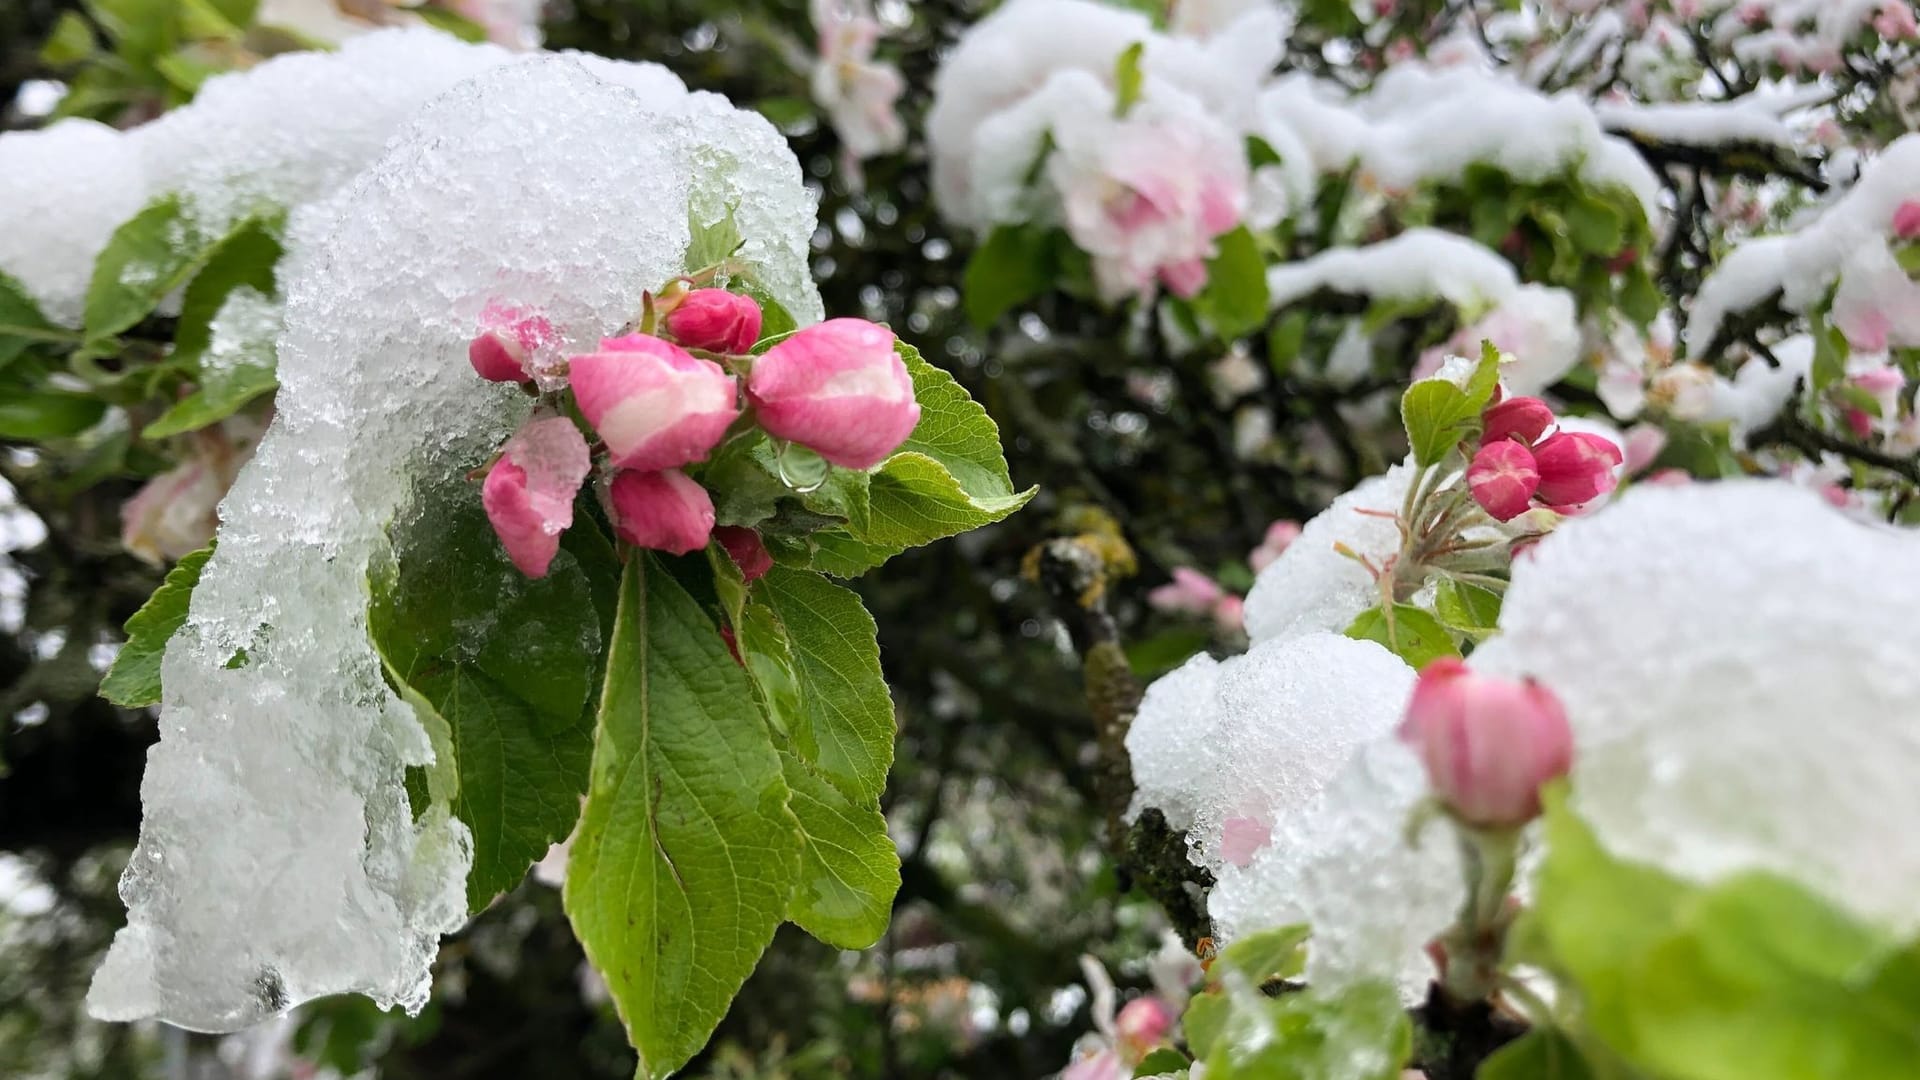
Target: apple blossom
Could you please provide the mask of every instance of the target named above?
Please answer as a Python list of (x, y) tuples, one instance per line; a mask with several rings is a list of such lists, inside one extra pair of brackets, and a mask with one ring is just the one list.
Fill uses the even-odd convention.
[(1268, 527), (1261, 543), (1249, 554), (1249, 564), (1256, 573), (1264, 569), (1283, 554), (1292, 543), (1299, 538), (1302, 528), (1299, 522), (1287, 519), (1273, 521)]
[(1174, 1025), (1176, 1018), (1166, 1003), (1154, 995), (1146, 995), (1129, 1000), (1119, 1011), (1115, 1021), (1115, 1030), (1118, 1044), (1123, 1056), (1137, 1062), (1167, 1038)]
[(217, 509), (227, 487), (211, 464), (193, 457), (148, 481), (121, 509), (123, 547), (141, 559), (157, 566), (180, 558), (207, 545), (213, 539), (218, 523)]
[(1258, 818), (1243, 815), (1225, 819), (1223, 823), (1219, 852), (1222, 858), (1228, 863), (1237, 867), (1245, 868), (1250, 864), (1255, 854), (1270, 843), (1272, 830), (1268, 823)]
[(1193, 297), (1207, 282), (1206, 260), (1214, 253), (1214, 239), (1240, 224), (1249, 198), (1247, 167), (1241, 147), (1204, 113), (1188, 115), (1137, 108), (1128, 117), (1073, 129), (1050, 164), (1050, 175), (1061, 196), (1066, 228), (1076, 245), (1091, 256), (1097, 287), (1108, 301), (1151, 294), (1158, 282), (1180, 297)]
[(1534, 455), (1525, 445), (1511, 440), (1501, 440), (1484, 445), (1474, 456), (1466, 472), (1466, 483), (1475, 502), (1492, 517), (1504, 523), (1530, 509), (1532, 499), (1540, 485), (1541, 478)]
[(717, 288), (695, 289), (680, 298), (664, 320), (666, 329), (681, 346), (725, 354), (746, 354), (758, 340), (762, 323), (761, 308), (752, 298)]
[(1920, 237), (1920, 199), (1909, 199), (1904, 201), (1896, 208), (1892, 220), (1892, 225), (1895, 235), (1902, 240), (1911, 240)]
[(521, 382), (529, 379), (527, 364), (534, 351), (553, 340), (553, 328), (544, 316), (525, 313), (497, 302), (488, 304), (482, 311), (480, 332), (470, 342), (468, 356), (475, 371), (485, 379), (501, 382)]
[(1398, 735), (1419, 756), (1435, 794), (1450, 811), (1471, 825), (1505, 829), (1526, 823), (1539, 813), (1541, 785), (1565, 775), (1572, 765), (1573, 740), (1564, 709), (1552, 692), (1530, 680), (1514, 681), (1474, 673), (1456, 658), (1441, 658), (1424, 667), (1416, 684)]
[(1227, 594), (1213, 579), (1193, 568), (1185, 566), (1172, 568), (1170, 582), (1150, 590), (1147, 598), (1149, 606), (1161, 612), (1197, 615), (1207, 614)]
[(751, 582), (763, 576), (773, 565), (772, 557), (758, 533), (754, 529), (738, 526), (721, 526), (714, 529), (713, 535), (741, 571), (745, 581)]
[(706, 489), (680, 471), (671, 469), (648, 472), (624, 470), (614, 476), (606, 491), (610, 518), (620, 538), (634, 546), (684, 555), (705, 547), (714, 531), (715, 511)]
[(1549, 437), (1532, 451), (1539, 479), (1537, 495), (1544, 503), (1555, 508), (1577, 506), (1612, 491), (1619, 481), (1614, 468), (1622, 463), (1623, 455), (1619, 446), (1608, 439), (1595, 434), (1563, 431)]
[(910, 374), (894, 348), (895, 336), (886, 328), (861, 319), (839, 317), (799, 331), (758, 357), (747, 380), (747, 394), (761, 426), (773, 436), (806, 446), (834, 465), (856, 469), (868, 469), (886, 459), (912, 432), (921, 417)]
[(1888, 42), (1895, 42), (1920, 37), (1920, 24), (1908, 0), (1886, 0), (1872, 20), (1872, 26), (1877, 34)]
[(650, 335), (634, 334), (601, 341), (600, 351), (570, 357), (569, 378), (579, 409), (605, 442), (615, 467), (641, 471), (668, 469), (703, 460), (739, 414), (736, 380), (717, 363), (695, 357), (680, 347)]
[(896, 103), (905, 90), (906, 82), (896, 66), (872, 60), (882, 29), (867, 0), (813, 0), (810, 13), (818, 35), (818, 55), (810, 75), (811, 96), (826, 112), (849, 157), (857, 161), (898, 150), (906, 141), (906, 127), (896, 110)]
[(570, 418), (549, 414), (530, 420), (508, 440), (483, 483), (482, 500), (488, 519), (515, 566), (528, 577), (544, 577), (558, 550), (560, 533), (572, 523), (573, 499), (592, 466), (586, 441)]

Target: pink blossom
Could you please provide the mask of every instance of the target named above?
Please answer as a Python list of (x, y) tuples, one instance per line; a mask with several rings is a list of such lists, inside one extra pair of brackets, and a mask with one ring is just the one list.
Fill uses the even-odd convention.
[(1123, 1061), (1115, 1049), (1103, 1046), (1077, 1057), (1060, 1074), (1060, 1080), (1127, 1080), (1132, 1074), (1132, 1068)]
[(1532, 452), (1518, 442), (1507, 440), (1484, 445), (1473, 457), (1466, 474), (1466, 483), (1475, 502), (1494, 519), (1505, 522), (1527, 511), (1540, 482), (1540, 475)]
[(1107, 301), (1152, 294), (1157, 282), (1183, 298), (1192, 296), (1207, 284), (1206, 260), (1213, 254), (1213, 239), (1239, 225), (1247, 205), (1247, 168), (1240, 146), (1205, 118), (1154, 116), (1137, 109), (1126, 118), (1112, 121), (1066, 143), (1052, 161), (1053, 179), (1062, 196), (1067, 229), (1075, 244), (1092, 257), (1096, 284)]
[(1518, 827), (1538, 815), (1540, 786), (1569, 772), (1574, 744), (1564, 709), (1553, 693), (1530, 680), (1518, 682), (1476, 674), (1457, 658), (1442, 658), (1427, 665), (1419, 676), (1398, 734), (1420, 757), (1436, 796), (1460, 819), (1477, 826), (1496, 828)]
[(179, 559), (207, 545), (213, 539), (218, 523), (217, 509), (227, 486), (215, 468), (196, 456), (149, 480), (121, 509), (123, 547), (141, 559), (158, 566)]
[(1150, 590), (1147, 598), (1149, 606), (1159, 611), (1173, 614), (1206, 615), (1227, 594), (1213, 579), (1191, 567), (1176, 567), (1171, 572), (1171, 582)]
[(1300, 535), (1303, 527), (1296, 521), (1283, 519), (1272, 522), (1268, 527), (1261, 544), (1249, 554), (1249, 563), (1256, 573), (1264, 569), (1283, 554)]
[(1903, 240), (1912, 240), (1920, 237), (1920, 199), (1909, 199), (1904, 201), (1896, 208), (1892, 220), (1892, 227), (1896, 236)]
[(856, 161), (896, 151), (906, 143), (906, 127), (895, 106), (907, 86), (897, 66), (872, 59), (882, 30), (867, 0), (812, 0), (811, 15), (818, 34), (818, 56), (810, 75), (810, 90), (815, 101), (826, 112), (849, 157)]
[(1659, 486), (1682, 486), (1692, 483), (1693, 479), (1691, 475), (1683, 469), (1670, 467), (1661, 469), (1647, 475), (1640, 482), (1644, 484)]
[(1880, 352), (1887, 349), (1892, 325), (1889, 315), (1877, 309), (1854, 305), (1842, 310), (1838, 309), (1834, 312), (1836, 324), (1854, 349), (1864, 352)]
[(740, 569), (746, 582), (752, 582), (763, 576), (773, 565), (773, 558), (758, 533), (754, 529), (737, 526), (721, 526), (714, 529), (714, 537)]
[(605, 443), (616, 467), (641, 471), (674, 468), (704, 459), (738, 415), (736, 380), (716, 363), (695, 357), (678, 346), (647, 334), (602, 340), (599, 351), (569, 358), (569, 378), (578, 407)]
[(746, 385), (760, 425), (770, 434), (810, 448), (834, 465), (867, 470), (885, 460), (912, 432), (921, 417), (911, 377), (894, 347), (895, 336), (884, 327), (860, 319), (838, 318), (799, 331), (756, 359)]
[(725, 354), (746, 354), (759, 339), (762, 322), (762, 309), (752, 298), (717, 288), (696, 289), (682, 297), (665, 318), (665, 328), (682, 346)]
[(1249, 865), (1254, 855), (1269, 844), (1271, 839), (1271, 825), (1257, 818), (1248, 816), (1229, 817), (1223, 822), (1222, 835), (1219, 851), (1222, 858), (1232, 865), (1243, 868)]
[(1895, 42), (1920, 37), (1920, 25), (1911, 6), (1904, 0), (1888, 0), (1880, 9), (1871, 22), (1873, 27), (1880, 37), (1889, 42)]
[(1582, 432), (1560, 432), (1543, 441), (1533, 452), (1539, 479), (1537, 495), (1544, 504), (1556, 508), (1576, 506), (1590, 501), (1613, 490), (1619, 481), (1614, 469), (1624, 461), (1620, 447), (1605, 437)]
[(534, 352), (554, 339), (553, 328), (546, 318), (495, 302), (487, 305), (481, 313), (481, 329), (469, 344), (469, 360), (475, 371), (485, 379), (501, 382), (520, 382), (529, 379), (527, 364)]
[(1519, 396), (1503, 400), (1483, 411), (1482, 445), (1512, 439), (1530, 447), (1538, 441), (1553, 424), (1555, 417), (1550, 407), (1539, 398)]
[(1630, 475), (1636, 475), (1651, 466), (1665, 448), (1669, 440), (1664, 429), (1654, 424), (1640, 423), (1629, 429), (1625, 434), (1625, 444), (1623, 449), (1626, 472)]
[(573, 499), (592, 466), (586, 441), (569, 418), (548, 415), (530, 420), (504, 445), (500, 456), (488, 473), (482, 488), (482, 501), (490, 523), (515, 566), (528, 577), (544, 577), (558, 550), (560, 533), (572, 524)]
[(709, 494), (699, 484), (678, 470), (644, 472), (628, 470), (617, 473), (608, 488), (609, 513), (619, 538), (635, 546), (677, 554), (686, 554), (705, 547), (713, 531), (715, 514)]
[(1129, 1000), (1119, 1011), (1115, 1023), (1117, 1042), (1123, 1058), (1137, 1062), (1164, 1041), (1173, 1028), (1176, 1018), (1166, 1003), (1156, 996), (1149, 994)]

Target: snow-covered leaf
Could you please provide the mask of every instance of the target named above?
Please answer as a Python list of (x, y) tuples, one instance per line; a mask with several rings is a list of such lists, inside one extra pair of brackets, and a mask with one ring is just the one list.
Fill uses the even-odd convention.
[(123, 332), (147, 317), (167, 295), (188, 282), (213, 256), (225, 237), (208, 234), (184, 213), (182, 200), (172, 195), (156, 200), (117, 229), (96, 262), (86, 300), (84, 324), (87, 337), (93, 341)]
[(1460, 655), (1458, 648), (1444, 626), (1431, 613), (1410, 604), (1399, 603), (1388, 609), (1377, 607), (1362, 613), (1345, 631), (1348, 637), (1377, 642), (1400, 657), (1416, 670), (1435, 659)]

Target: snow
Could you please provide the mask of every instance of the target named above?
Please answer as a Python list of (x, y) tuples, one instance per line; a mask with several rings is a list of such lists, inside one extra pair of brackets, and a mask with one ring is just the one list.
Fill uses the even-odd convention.
[(1336, 550), (1336, 543), (1370, 559), (1377, 567), (1400, 549), (1401, 539), (1396, 522), (1389, 515), (1400, 513), (1414, 470), (1402, 463), (1381, 476), (1366, 479), (1305, 524), (1300, 535), (1283, 554), (1259, 574), (1245, 604), (1245, 624), (1253, 644), (1288, 640), (1316, 632), (1342, 633), (1362, 611), (1380, 604), (1380, 591), (1366, 567)]
[(147, 202), (147, 180), (128, 137), (111, 128), (89, 120), (68, 119), (41, 131), (0, 133), (0, 271), (16, 279), (51, 321), (69, 327), (79, 327), (95, 259), (118, 227)]
[(1920, 535), (1852, 520), (1812, 492), (1782, 481), (1741, 480), (1634, 489), (1591, 517), (1568, 520), (1516, 566), (1501, 617), (1501, 634), (1470, 658), (1476, 670), (1538, 678), (1563, 699), (1575, 732), (1574, 804), (1612, 851), (1701, 882), (1755, 867), (1780, 872), (1905, 935), (1920, 927), (1920, 848), (1912, 842), (1909, 823), (1920, 818), (1920, 735), (1913, 708), (1920, 699), (1920, 619)]
[(1866, 167), (1857, 183), (1803, 227), (1787, 235), (1763, 237), (1742, 243), (1722, 259), (1695, 296), (1685, 335), (1689, 353), (1698, 357), (1709, 347), (1729, 317), (1757, 306), (1778, 292), (1786, 310), (1804, 313), (1817, 309), (1837, 282), (1833, 305), (1834, 321), (1844, 330), (1860, 326), (1876, 315), (1887, 319), (1886, 340), (1895, 346), (1920, 346), (1920, 285), (1911, 281), (1896, 261), (1889, 244), (1893, 215), (1903, 201), (1920, 197), (1920, 135), (1909, 134), (1892, 143)]
[(1438, 297), (1469, 313), (1483, 311), (1520, 288), (1512, 265), (1494, 251), (1468, 238), (1440, 230), (1416, 226), (1386, 241), (1359, 247), (1332, 248), (1300, 262), (1276, 264), (1267, 271), (1271, 302), (1276, 309), (1302, 299), (1321, 289), (1388, 300), (1414, 300)]
[(1413, 670), (1381, 646), (1331, 633), (1316, 633), (1256, 645), (1244, 655), (1217, 662), (1203, 653), (1150, 686), (1126, 739), (1137, 787), (1135, 808), (1159, 807), (1174, 827), (1187, 830), (1195, 861), (1216, 870), (1223, 866), (1222, 833), (1227, 820), (1244, 817), (1267, 829), (1300, 815), (1361, 744), (1390, 733), (1399, 720), (1413, 682)]
[(464, 353), (483, 306), (497, 298), (542, 310), (570, 346), (592, 342), (630, 319), (642, 293), (681, 271), (690, 211), (710, 220), (733, 204), (758, 276), (804, 325), (820, 315), (804, 262), (815, 213), (796, 161), (766, 121), (704, 94), (657, 101), (597, 79), (572, 60), (539, 57), (465, 82), (421, 111), (376, 163), (331, 198), (298, 211), (280, 278), (286, 297), (276, 421), (225, 501), (219, 544), (164, 659), (161, 740), (148, 757), (141, 838), (120, 888), (130, 915), (94, 981), (88, 1007), (100, 1019), (158, 1018), (199, 1030), (240, 1028), (322, 994), (354, 991), (416, 1010), (424, 1004), (438, 937), (464, 922), (469, 837), (441, 806), (414, 820), (402, 781), (405, 767), (431, 761), (430, 742), (409, 707), (387, 689), (365, 631), (368, 565), (386, 551), (385, 527), (407, 528), (435, 491), (473, 497), (463, 476), (519, 424), (528, 399), (473, 377)]
[(1463, 875), (1453, 830), (1436, 821), (1409, 837), (1409, 820), (1429, 791), (1424, 771), (1409, 749), (1388, 735), (1360, 747), (1315, 801), (1277, 826), (1272, 844), (1257, 853), (1247, 867), (1223, 866), (1208, 900), (1216, 938), (1224, 942), (1264, 929), (1305, 922), (1312, 926), (1306, 977), (1311, 985), (1332, 989), (1370, 978), (1396, 982), (1409, 1002), (1421, 1000), (1434, 971), (1422, 948), (1454, 923), (1464, 899)]
[(1760, 143), (1791, 149), (1795, 143), (1792, 132), (1776, 110), (1769, 108), (1765, 99), (1748, 97), (1729, 102), (1703, 101), (1657, 104), (1599, 103), (1593, 109), (1603, 127), (1614, 133), (1629, 133), (1664, 143), (1689, 146), (1712, 147), (1735, 143)]
[(1336, 172), (1357, 164), (1388, 190), (1405, 192), (1427, 182), (1457, 183), (1470, 163), (1487, 163), (1523, 182), (1544, 182), (1571, 170), (1595, 185), (1626, 188), (1652, 215), (1661, 189), (1658, 178), (1626, 141), (1605, 133), (1590, 103), (1573, 94), (1545, 95), (1508, 77), (1470, 66), (1436, 68), (1408, 61), (1390, 68), (1366, 94), (1348, 98), (1337, 87), (1296, 75), (1274, 81), (1263, 93), (1259, 111), (1269, 127), (1289, 126), (1311, 150), (1319, 172)]

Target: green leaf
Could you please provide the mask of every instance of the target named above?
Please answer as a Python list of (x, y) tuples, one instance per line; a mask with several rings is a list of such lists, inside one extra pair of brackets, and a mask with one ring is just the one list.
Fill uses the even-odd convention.
[(87, 430), (101, 419), (106, 407), (102, 401), (89, 395), (56, 390), (10, 393), (0, 401), (0, 437), (36, 441), (65, 438)]
[(1584, 194), (1563, 206), (1568, 234), (1577, 247), (1592, 256), (1610, 256), (1620, 251), (1625, 235), (1626, 221), (1621, 214), (1605, 201), (1591, 194)]
[(902, 551), (1001, 520), (1029, 502), (1037, 488), (1015, 493), (993, 420), (948, 373), (925, 362), (912, 347), (900, 342), (897, 347), (912, 377), (922, 413), (918, 426), (896, 453), (871, 472), (868, 487), (868, 524), (816, 533), (814, 567), (839, 577), (854, 577)]
[(1644, 328), (1657, 318), (1663, 305), (1663, 299), (1656, 282), (1644, 268), (1636, 266), (1628, 271), (1621, 286), (1618, 302), (1624, 314), (1638, 326)]
[(214, 550), (211, 546), (186, 555), (169, 571), (161, 585), (123, 627), (127, 639), (102, 682), (99, 694), (110, 701), (125, 708), (140, 708), (159, 704), (161, 697), (161, 662), (167, 643), (188, 617), (191, 595), (198, 582), (202, 569)]
[(1442, 577), (1436, 586), (1435, 613), (1446, 627), (1478, 639), (1485, 638), (1496, 631), (1502, 604), (1502, 595), (1482, 586), (1460, 581), (1451, 577)]
[(856, 594), (812, 572), (776, 566), (751, 586), (751, 599), (765, 605), (790, 643), (802, 713), (782, 718), (797, 753), (831, 784), (858, 802), (876, 802), (883, 789), (893, 756), (894, 710), (880, 667), (875, 624)]
[(1316, 988), (1268, 999), (1247, 988), (1230, 994), (1231, 1010), (1205, 1057), (1208, 1080), (1398, 1080), (1411, 1051), (1411, 1028), (1394, 987), (1380, 982), (1361, 982), (1332, 993)]
[(1257, 987), (1272, 979), (1288, 979), (1299, 975), (1304, 969), (1310, 928), (1305, 924), (1294, 924), (1253, 933), (1237, 939), (1220, 952), (1210, 973), (1212, 977), (1219, 978), (1227, 971), (1235, 971), (1247, 977), (1251, 984)]
[(612, 603), (615, 576), (608, 554), (596, 552), (591, 524), (576, 521), (544, 579), (527, 579), (505, 558), (472, 491), (463, 487), (446, 496), (430, 496), (418, 520), (434, 523), (394, 537), (394, 561), (370, 574), (369, 634), (396, 685), (432, 708), (422, 723), (444, 722), (453, 760), (436, 762), (436, 768), (452, 768), (453, 811), (473, 833), (474, 860), (468, 881), (469, 909), (477, 910), (524, 878), (528, 866), (570, 831), (579, 814), (579, 796), (586, 788), (591, 731), (590, 702), (605, 636), (601, 606)]
[(1429, 378), (1414, 382), (1402, 397), (1402, 417), (1416, 462), (1423, 466), (1436, 465), (1464, 441), (1472, 437), (1477, 428), (1479, 410), (1472, 406), (1465, 391), (1443, 378)]
[(164, 297), (190, 280), (211, 259), (224, 237), (208, 235), (184, 215), (179, 197), (171, 194), (152, 203), (117, 229), (96, 261), (86, 300), (84, 326), (89, 341), (121, 333), (147, 317)]
[(894, 712), (880, 668), (874, 623), (856, 595), (812, 572), (777, 566), (753, 584), (735, 631), (742, 656), (788, 745), (785, 773), (794, 794), (792, 808), (805, 835), (801, 882), (787, 917), (821, 940), (845, 948), (867, 948), (884, 932), (899, 883), (899, 862), (878, 805), (893, 755)]
[(230, 318), (243, 317), (245, 313), (225, 307), (236, 296), (257, 307), (276, 292), (276, 269), (283, 252), (276, 219), (259, 219), (244, 224), (223, 240), (206, 265), (186, 287), (170, 362), (192, 370), (197, 391), (176, 403), (143, 430), (143, 437), (156, 439), (204, 427), (232, 415), (255, 398), (276, 388), (274, 327), (260, 326), (258, 334), (234, 336), (235, 328), (229, 326), (219, 355), (211, 355), (214, 321), (224, 313)]
[(76, 11), (69, 10), (62, 13), (40, 51), (40, 59), (50, 67), (58, 69), (78, 65), (90, 59), (100, 50), (90, 24)]
[(1191, 1067), (1191, 1062), (1180, 1052), (1170, 1047), (1162, 1047), (1147, 1054), (1133, 1070), (1132, 1076), (1138, 1078), (1165, 1076), (1182, 1073)]
[(664, 1077), (686, 1063), (704, 1044), (787, 912), (800, 870), (801, 841), (779, 755), (755, 706), (747, 675), (732, 659), (714, 623), (655, 556), (634, 553), (625, 568), (600, 702), (589, 793), (572, 848), (564, 901), (578, 939), (606, 981), (639, 1058), (639, 1078)]
[(1244, 225), (1216, 239), (1216, 252), (1208, 261), (1208, 275), (1205, 288), (1195, 299), (1195, 306), (1223, 339), (1235, 339), (1259, 329), (1267, 319), (1270, 295), (1267, 282), (1266, 266), (1257, 241)]
[(1284, 377), (1295, 367), (1304, 348), (1311, 318), (1308, 312), (1302, 309), (1295, 309), (1274, 322), (1269, 329), (1267, 358), (1270, 367), (1276, 374)]
[(116, 51), (137, 65), (148, 63), (177, 44), (179, 26), (173, 0), (86, 0), (85, 6), (116, 44)]
[(733, 207), (729, 206), (717, 221), (703, 222), (689, 209), (690, 242), (685, 258), (687, 272), (693, 273), (717, 266), (732, 257), (744, 243), (744, 238), (738, 227)]
[(1144, 41), (1137, 41), (1126, 48), (1118, 57), (1115, 64), (1114, 82), (1116, 93), (1114, 112), (1115, 117), (1125, 117), (1142, 93), (1144, 76), (1141, 66), (1145, 45)]
[(4, 273), (0, 273), (0, 369), (4, 367), (32, 345), (49, 342), (77, 343), (78, 335), (54, 325), (44, 317), (35, 301), (17, 281)]
[(1535, 1027), (1520, 1038), (1502, 1048), (1484, 1061), (1475, 1074), (1476, 1080), (1600, 1080), (1574, 1042), (1565, 1034), (1553, 1028)]
[(863, 949), (874, 945), (887, 929), (894, 897), (900, 886), (900, 860), (876, 800), (858, 801), (836, 788), (797, 755), (783, 752), (781, 756), (791, 796), (789, 805), (800, 826), (803, 842), (798, 880), (786, 917), (820, 941), (845, 949)]
[(1233, 1005), (1226, 992), (1217, 990), (1194, 995), (1182, 1019), (1182, 1025), (1189, 1048), (1197, 1060), (1206, 1060), (1213, 1051), (1233, 1009)]
[(965, 270), (962, 289), (965, 311), (972, 324), (983, 329), (993, 326), (1002, 316), (1050, 290), (1057, 277), (1053, 250), (1055, 241), (1051, 231), (1036, 225), (1004, 225), (996, 227), (970, 258)]
[(1913, 948), (1854, 918), (1798, 882), (1760, 871), (1734, 874), (1704, 886), (1614, 858), (1567, 808), (1563, 784), (1545, 798), (1548, 853), (1538, 875), (1537, 901), (1516, 930), (1530, 960), (1554, 970), (1583, 1004), (1582, 1019), (1608, 1050), (1639, 1070), (1669, 1080), (1734, 1080), (1738, 1078), (1888, 1080), (1911, 1076), (1912, 1063), (1920, 1060), (1920, 1004), (1909, 993), (1917, 980)]
[(1394, 604), (1390, 612), (1377, 607), (1361, 613), (1345, 631), (1347, 637), (1378, 642), (1400, 657), (1416, 670), (1441, 657), (1459, 657), (1460, 651), (1445, 628), (1432, 614), (1410, 604)]
[(1810, 375), (1811, 389), (1816, 395), (1841, 382), (1845, 375), (1845, 363), (1851, 353), (1850, 345), (1840, 328), (1821, 315), (1817, 314), (1809, 319), (1809, 329), (1814, 341), (1814, 356)]

